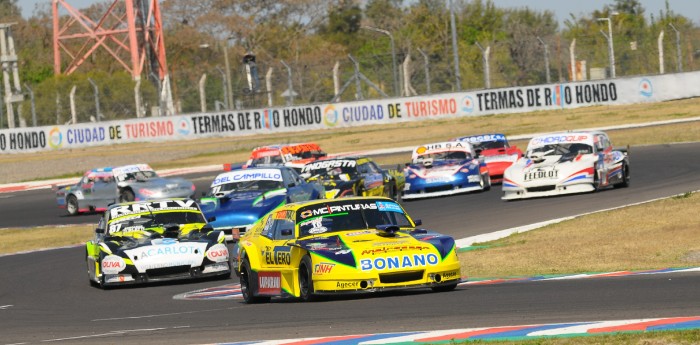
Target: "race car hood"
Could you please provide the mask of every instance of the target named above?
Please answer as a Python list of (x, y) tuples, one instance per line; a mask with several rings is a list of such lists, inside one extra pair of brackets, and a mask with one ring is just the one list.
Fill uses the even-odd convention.
[(446, 176), (450, 176), (455, 174), (466, 165), (471, 166), (470, 169), (478, 169), (479, 164), (474, 160), (450, 160), (446, 161), (436, 161), (432, 163), (432, 165), (427, 166), (423, 164), (410, 164), (407, 168), (410, 172), (421, 178), (426, 178)]
[(510, 184), (522, 186), (533, 186), (574, 183), (580, 179), (591, 177), (594, 173), (593, 167), (598, 157), (593, 154), (584, 154), (576, 156), (569, 157), (558, 155), (553, 155), (540, 158), (530, 158), (524, 157), (520, 159), (506, 170), (504, 174), (505, 181), (505, 185)]
[(508, 148), (489, 149), (481, 151), (480, 155), (485, 163), (487, 164), (499, 162), (509, 162), (511, 163), (516, 162), (520, 155), (520, 151), (515, 147)]
[(325, 190), (341, 189), (346, 189), (350, 188), (351, 189), (354, 184), (357, 183), (358, 179), (343, 180), (339, 179), (319, 179), (318, 182), (323, 186)]
[(53, 187), (53, 188), (57, 195), (65, 195), (66, 192), (70, 192), (72, 190), (79, 190), (78, 185), (79, 184), (74, 184), (70, 185), (66, 185)]
[[(145, 189), (153, 191), (181, 189), (186, 190), (192, 190), (193, 183), (189, 181), (181, 178), (168, 178), (156, 177), (141, 181), (129, 182), (127, 184), (139, 189)], [(126, 185), (122, 182), (118, 184), (121, 186)]]
[(270, 211), (286, 203), (287, 189), (281, 189), (265, 192), (232, 192), (221, 198), (203, 198), (200, 203), (202, 211), (207, 219), (213, 217), (217, 218), (209, 223), (216, 229), (227, 227), (234, 227), (252, 224)]
[(313, 253), (330, 261), (363, 270), (377, 258), (391, 258), (397, 269), (409, 268), (418, 264), (427, 265), (433, 265), (443, 261), (455, 247), (455, 242), (453, 238), (423, 230), (418, 230), (410, 232), (401, 231), (390, 234), (385, 234), (381, 231), (373, 229), (349, 231), (307, 238), (297, 241), (297, 245)]
[(213, 238), (201, 237), (196, 240), (191, 240), (175, 238), (135, 238), (127, 236), (113, 237), (108, 242), (102, 243), (103, 250), (109, 253), (108, 266), (117, 273), (117, 268), (123, 268), (126, 263), (133, 264), (139, 273), (144, 273), (150, 269), (164, 268), (176, 266), (182, 266), (197, 267), (202, 265), (204, 258), (208, 257), (213, 261), (221, 261), (224, 256), (228, 256), (228, 251), (224, 244), (218, 244)]
[(149, 269), (177, 266), (183, 266), (187, 265), (191, 267), (201, 266), (204, 258), (208, 243), (204, 242), (181, 242), (177, 239), (164, 238), (151, 240), (149, 244), (122, 251), (132, 262), (139, 272), (144, 272)]

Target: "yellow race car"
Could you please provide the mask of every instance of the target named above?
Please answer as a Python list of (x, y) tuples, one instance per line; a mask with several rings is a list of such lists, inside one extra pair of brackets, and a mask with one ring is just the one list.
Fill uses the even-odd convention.
[(273, 297), (296, 297), (308, 302), (319, 295), (370, 292), (393, 289), (430, 288), (434, 291), (449, 291), (454, 289), (461, 280), (460, 264), (456, 252), (455, 240), (449, 236), (419, 228), (422, 222), (412, 220), (398, 203), (386, 197), (350, 197), (352, 198), (330, 199), (287, 204), (261, 218), (238, 242), (234, 251), (234, 266), (240, 278), (242, 296), (247, 303), (267, 302)]

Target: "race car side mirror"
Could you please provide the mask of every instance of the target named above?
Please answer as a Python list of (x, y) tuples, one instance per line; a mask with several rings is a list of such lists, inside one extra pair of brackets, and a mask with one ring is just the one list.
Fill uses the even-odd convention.
[(420, 219), (415, 219), (414, 222), (415, 226), (419, 226), (422, 225), (422, 220)]
[(207, 221), (210, 222), (216, 221), (216, 217), (214, 216), (207, 218)]
[(99, 234), (103, 234), (104, 233), (104, 229), (100, 228), (96, 228), (95, 231), (95, 233)]

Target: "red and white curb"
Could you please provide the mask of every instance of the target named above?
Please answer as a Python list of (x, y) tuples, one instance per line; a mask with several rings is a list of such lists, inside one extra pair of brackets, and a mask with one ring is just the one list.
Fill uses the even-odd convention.
[(415, 344), (429, 344), (442, 343), (451, 344), (456, 342), (510, 340), (531, 340), (545, 338), (568, 337), (600, 335), (608, 335), (617, 333), (644, 332), (693, 329), (700, 328), (700, 316), (690, 316), (688, 317), (658, 318), (603, 321), (508, 326), (426, 331), (370, 334), (275, 340), (221, 343), (231, 345), (245, 344), (278, 345), (334, 344), (361, 345), (402, 344), (410, 343)]

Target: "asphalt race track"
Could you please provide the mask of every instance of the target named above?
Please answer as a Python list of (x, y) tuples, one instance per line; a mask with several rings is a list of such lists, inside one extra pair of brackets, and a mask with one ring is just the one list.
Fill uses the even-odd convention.
[[(200, 289), (237, 283), (237, 279), (175, 283), (113, 289), (105, 291), (90, 287), (87, 280), (83, 248), (61, 249), (0, 257), (2, 280), (0, 287), (0, 344), (75, 343), (79, 344), (136, 342), (146, 343), (188, 344), (355, 334), (531, 324), (700, 315), (700, 301), (697, 297), (700, 273), (685, 273), (574, 280), (546, 281), (459, 287), (454, 292), (440, 293), (414, 291), (364, 296), (333, 298), (314, 303), (280, 300), (261, 305), (245, 305), (238, 299), (216, 300), (175, 300), (172, 296)], [(700, 189), (700, 143), (674, 145), (635, 147), (630, 150), (631, 187), (624, 189), (608, 189), (595, 193), (554, 198), (506, 202), (500, 200), (500, 186), (488, 192), (403, 203), (413, 217), (422, 219), (424, 226), (461, 238), (560, 217), (609, 208)], [(50, 189), (0, 195), (0, 227), (31, 227), (39, 225), (96, 223), (97, 215), (67, 217), (57, 208)], [(198, 191), (204, 191), (214, 175), (187, 176), (196, 181)]]

